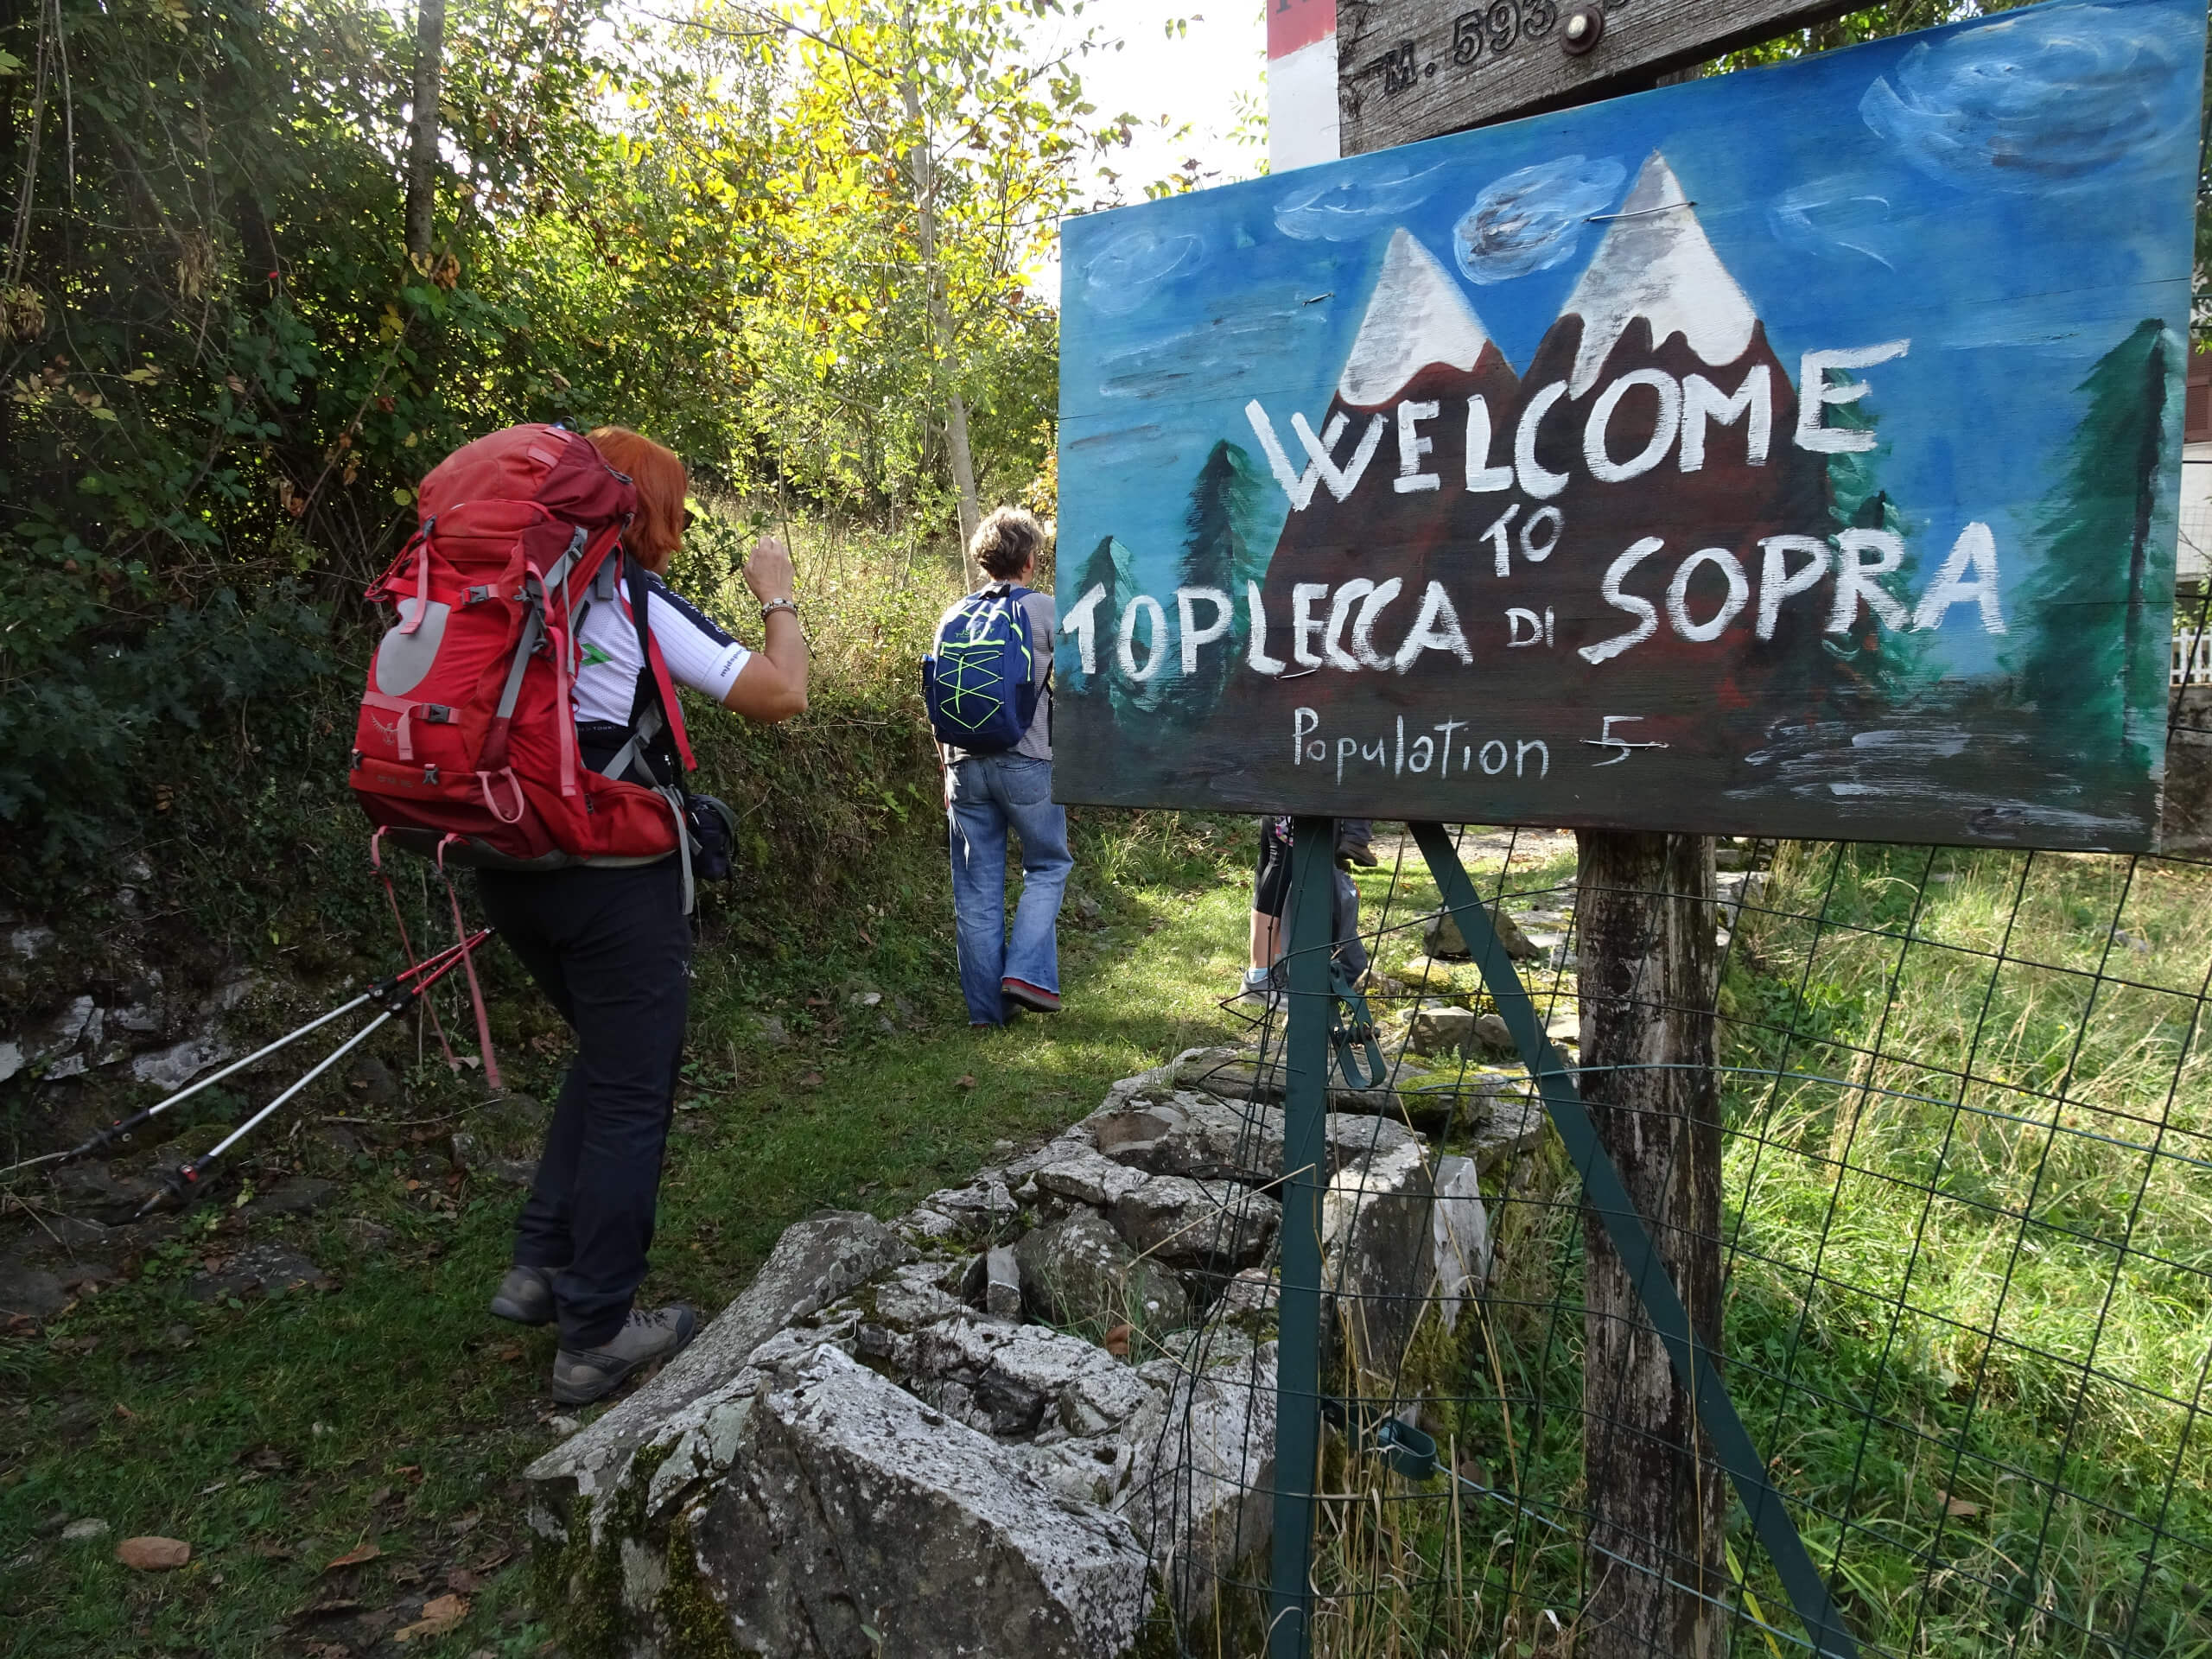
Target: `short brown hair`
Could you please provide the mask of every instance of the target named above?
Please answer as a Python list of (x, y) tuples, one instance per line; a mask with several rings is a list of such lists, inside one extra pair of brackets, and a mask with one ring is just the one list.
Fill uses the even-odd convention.
[(587, 435), (610, 467), (631, 478), (637, 491), (638, 512), (624, 538), (629, 551), (649, 568), (665, 559), (677, 547), (685, 524), (688, 474), (679, 458), (671, 450), (628, 429), (601, 426)]
[(1035, 515), (1020, 507), (1000, 506), (982, 519), (970, 542), (969, 550), (986, 573), (1001, 581), (1014, 579), (1045, 550), (1050, 537)]

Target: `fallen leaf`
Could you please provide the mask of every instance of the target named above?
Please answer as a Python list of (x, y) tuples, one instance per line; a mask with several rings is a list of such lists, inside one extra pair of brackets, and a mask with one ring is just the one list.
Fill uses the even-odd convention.
[(1970, 1518), (1981, 1513), (1981, 1506), (1976, 1503), (1951, 1495), (1938, 1488), (1936, 1493), (1942, 1502), (1946, 1515), (1954, 1518)]
[(479, 1586), (479, 1580), (475, 1573), (464, 1567), (455, 1567), (448, 1570), (446, 1576), (446, 1583), (448, 1589), (459, 1594), (470, 1595), (475, 1592)]
[(325, 1571), (359, 1565), (379, 1557), (382, 1553), (379, 1546), (373, 1542), (364, 1542), (326, 1564)]
[(480, 1580), (505, 1563), (512, 1554), (512, 1550), (505, 1547), (496, 1547), (476, 1560), (470, 1570)]
[(956, 1086), (964, 1090), (973, 1090), (976, 1085), (976, 1080), (974, 1074), (965, 1074), (956, 1080)]
[(416, 1623), (403, 1627), (393, 1635), (396, 1641), (405, 1642), (418, 1637), (438, 1635), (450, 1630), (466, 1617), (471, 1605), (464, 1597), (449, 1593), (431, 1599), (424, 1604), (422, 1618)]
[(523, 1357), (524, 1350), (519, 1343), (506, 1344), (494, 1351), (493, 1357), (503, 1363), (515, 1363)]
[(125, 1567), (140, 1571), (163, 1571), (182, 1567), (191, 1559), (191, 1546), (184, 1541), (155, 1535), (143, 1535), (124, 1539), (116, 1547), (115, 1559)]
[(118, 1401), (114, 1407), (115, 1414), (126, 1420), (136, 1420), (139, 1414)]
[(824, 1080), (822, 1073), (817, 1071), (810, 1071), (800, 1077), (798, 1081), (799, 1088), (812, 1089), (820, 1087)]
[(254, 1554), (266, 1560), (286, 1560), (296, 1559), (297, 1552), (290, 1547), (272, 1540), (259, 1540), (251, 1544), (251, 1548)]
[(1123, 1323), (1116, 1325), (1108, 1331), (1103, 1340), (1103, 1345), (1109, 1352), (1118, 1357), (1128, 1357), (1134, 1330), (1129, 1324)]
[(480, 1522), (481, 1511), (472, 1510), (454, 1519), (449, 1524), (448, 1530), (452, 1535), (458, 1536), (465, 1534)]
[(373, 1509), (381, 1505), (390, 1499), (392, 1494), (391, 1485), (385, 1484), (376, 1489), (370, 1494), (365, 1501), (367, 1506)]
[(876, 948), (875, 942), (864, 928), (861, 928), (857, 930), (860, 939), (872, 949)]
[(308, 1618), (328, 1618), (357, 1611), (362, 1605), (358, 1598), (340, 1596), (325, 1599), (302, 1606), (296, 1611), (295, 1617)]

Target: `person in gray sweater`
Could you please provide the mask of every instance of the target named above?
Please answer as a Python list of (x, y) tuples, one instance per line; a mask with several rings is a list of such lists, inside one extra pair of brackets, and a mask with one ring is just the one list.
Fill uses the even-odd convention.
[[(942, 745), (961, 982), (972, 1027), (999, 1027), (1021, 1008), (1056, 1013), (1060, 1007), (1057, 960), (1057, 918), (1071, 866), (1065, 810), (1052, 801), (1050, 671), (1058, 621), (1052, 595), (1025, 590), (1049, 538), (1042, 524), (1027, 511), (1001, 507), (983, 518), (969, 547), (988, 579), (983, 593), (1014, 592), (1029, 626), (1039, 696), (1034, 715), (1017, 747), (1000, 753), (975, 753)], [(1020, 838), (1024, 885), (1008, 937), (1004, 912), (1008, 830)], [(938, 637), (963, 610), (957, 603), (939, 620)]]

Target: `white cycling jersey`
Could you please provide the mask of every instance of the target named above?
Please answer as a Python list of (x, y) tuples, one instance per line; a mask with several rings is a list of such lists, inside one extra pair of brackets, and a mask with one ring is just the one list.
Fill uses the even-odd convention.
[[(578, 664), (573, 684), (574, 711), (578, 721), (629, 725), (643, 664), (626, 579), (616, 585), (619, 601), (594, 601), (583, 607), (577, 631)], [(728, 695), (752, 652), (656, 576), (647, 574), (648, 626), (672, 679), (720, 702)]]

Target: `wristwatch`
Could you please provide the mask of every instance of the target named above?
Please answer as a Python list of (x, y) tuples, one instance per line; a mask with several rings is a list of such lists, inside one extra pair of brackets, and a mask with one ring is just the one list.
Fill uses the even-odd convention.
[(793, 598), (783, 597), (764, 601), (760, 607), (760, 613), (764, 624), (771, 613), (779, 610), (789, 611), (797, 620), (799, 616), (799, 608)]

